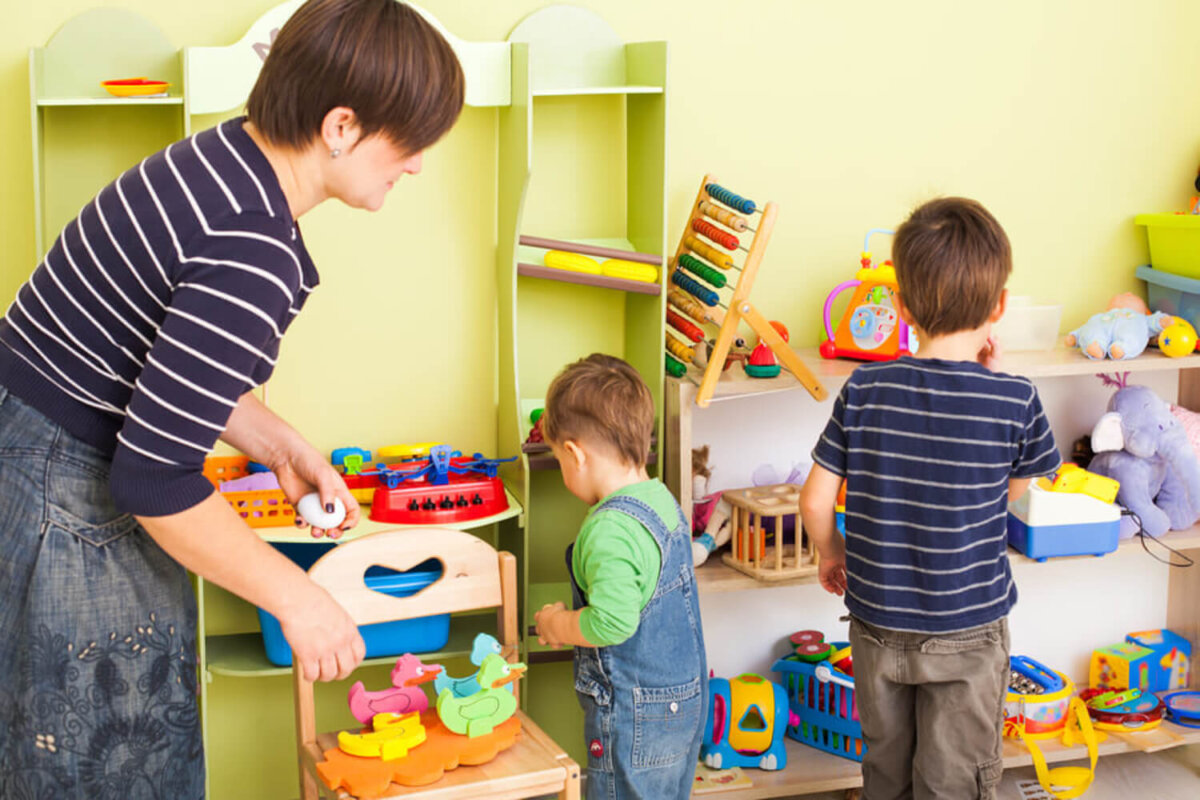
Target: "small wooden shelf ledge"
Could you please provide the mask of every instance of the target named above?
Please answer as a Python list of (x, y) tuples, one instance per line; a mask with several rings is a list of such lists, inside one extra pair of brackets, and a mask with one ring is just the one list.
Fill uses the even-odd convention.
[(519, 263), (517, 267), (518, 274), (524, 277), (530, 277), (637, 293), (652, 295), (661, 295), (661, 287), (657, 282), (653, 283), (571, 271), (524, 263)]

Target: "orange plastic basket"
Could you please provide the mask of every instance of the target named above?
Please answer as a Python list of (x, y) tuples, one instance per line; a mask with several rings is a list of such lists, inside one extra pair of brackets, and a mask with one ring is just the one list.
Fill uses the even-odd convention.
[[(295, 510), (287, 501), (284, 493), (280, 490), (223, 492), (220, 494), (251, 528), (293, 525), (295, 518)], [(204, 466), (204, 476), (218, 488), (221, 482), (233, 480), (248, 475), (249, 458), (245, 456), (223, 456), (206, 458)]]

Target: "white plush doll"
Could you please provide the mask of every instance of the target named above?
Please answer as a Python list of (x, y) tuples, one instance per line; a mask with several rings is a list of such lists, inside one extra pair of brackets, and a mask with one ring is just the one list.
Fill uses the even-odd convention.
[(692, 455), (693, 487), (693, 533), (700, 533), (692, 541), (693, 561), (695, 567), (702, 565), (713, 551), (728, 542), (731, 537), (730, 517), (731, 511), (729, 503), (723, 500), (720, 492), (708, 493), (708, 479), (712, 475), (708, 463), (708, 445), (693, 450)]

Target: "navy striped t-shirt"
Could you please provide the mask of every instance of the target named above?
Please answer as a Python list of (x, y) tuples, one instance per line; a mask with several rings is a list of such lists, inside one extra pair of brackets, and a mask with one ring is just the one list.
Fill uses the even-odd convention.
[(935, 633), (958, 631), (995, 621), (1008, 613), (1017, 597), (1007, 557), (1006, 515), (1009, 478), (1031, 478), (1057, 471), (1061, 460), (1035, 388), (1028, 379), (994, 372), (976, 363), (905, 357), (894, 361), (865, 365), (855, 370), (836, 400), (832, 416), (812, 455), (816, 463), (846, 479), (846, 604), (852, 614), (873, 625), (894, 630)]
[(149, 516), (179, 512), (198, 503), (214, 491), (202, 474), (203, 460), (222, 432), (240, 396), (268, 379), (276, 362), (280, 338), (319, 281), (273, 169), (237, 118), (178, 142), (151, 156), (104, 188), (64, 230), (0, 321), (0, 384), (84, 441), (113, 456), (110, 486), (118, 509)]

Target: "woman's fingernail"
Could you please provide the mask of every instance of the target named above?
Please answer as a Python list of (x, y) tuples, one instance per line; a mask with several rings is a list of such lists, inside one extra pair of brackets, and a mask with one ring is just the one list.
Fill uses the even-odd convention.
[(326, 513), (334, 513), (334, 503), (325, 503), (325, 509)]

